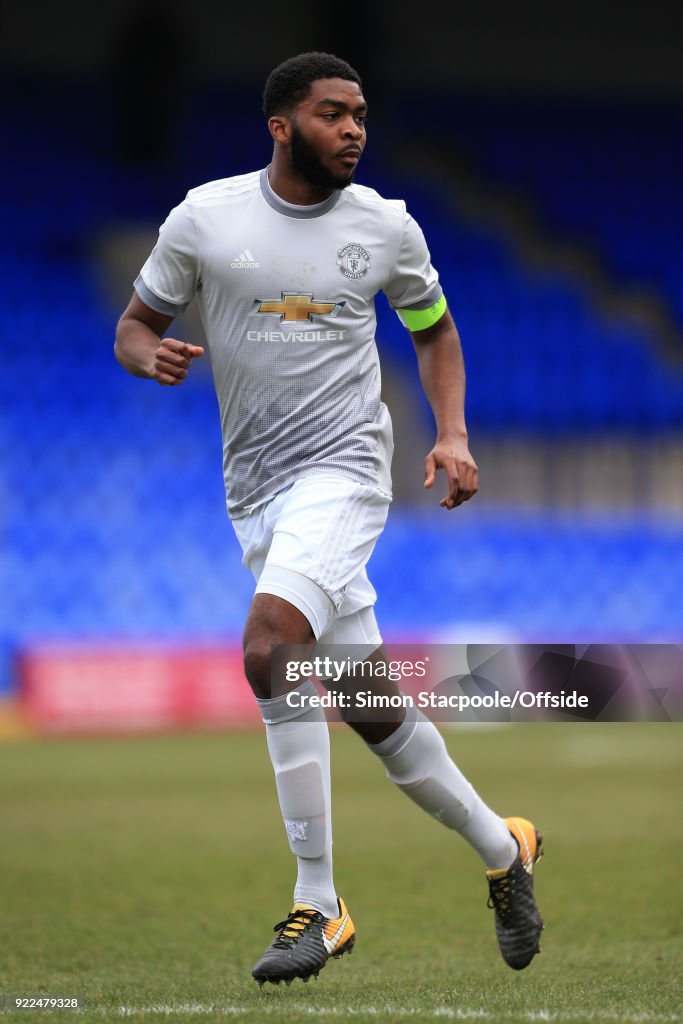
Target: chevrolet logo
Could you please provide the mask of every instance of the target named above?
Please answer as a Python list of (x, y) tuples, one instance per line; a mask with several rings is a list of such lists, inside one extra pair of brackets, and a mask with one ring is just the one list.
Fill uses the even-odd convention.
[(312, 322), (312, 316), (319, 316), (336, 317), (341, 311), (345, 303), (322, 300), (314, 300), (312, 294), (306, 293), (281, 292), (281, 299), (269, 300), (255, 300), (253, 314), (280, 315), (280, 322)]

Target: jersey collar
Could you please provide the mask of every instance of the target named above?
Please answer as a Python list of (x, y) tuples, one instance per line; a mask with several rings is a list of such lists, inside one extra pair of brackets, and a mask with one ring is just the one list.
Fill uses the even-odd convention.
[(268, 205), (277, 212), (296, 219), (309, 219), (322, 216), (334, 208), (339, 200), (341, 192), (336, 190), (329, 198), (318, 204), (304, 206), (292, 204), (285, 201), (276, 194), (271, 187), (268, 178), (268, 168), (264, 168), (260, 175), (260, 184), (263, 197)]

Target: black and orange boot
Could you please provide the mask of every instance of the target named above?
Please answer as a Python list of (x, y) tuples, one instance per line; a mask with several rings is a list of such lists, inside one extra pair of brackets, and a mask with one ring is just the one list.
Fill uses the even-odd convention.
[(488, 906), (495, 911), (495, 926), (499, 947), (504, 960), (513, 969), (520, 970), (526, 967), (540, 950), (539, 939), (544, 926), (534, 897), (533, 880), (534, 866), (542, 853), (542, 836), (528, 820), (517, 817), (503, 819), (519, 848), (519, 852), (512, 865), (507, 869), (486, 871), (490, 891)]
[(252, 970), (252, 976), (261, 986), (266, 982), (278, 984), (282, 981), (289, 985), (297, 977), (307, 982), (311, 976), (316, 977), (330, 957), (338, 958), (352, 951), (356, 938), (355, 929), (343, 900), (338, 899), (339, 917), (335, 919), (326, 918), (323, 914), (308, 906), (296, 904), (286, 919), (273, 927), (278, 936), (265, 951)]

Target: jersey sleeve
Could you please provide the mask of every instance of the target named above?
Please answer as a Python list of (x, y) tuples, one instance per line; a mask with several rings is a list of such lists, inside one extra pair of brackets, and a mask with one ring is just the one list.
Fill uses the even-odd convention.
[(171, 211), (160, 229), (158, 241), (134, 283), (135, 290), (144, 303), (159, 313), (175, 316), (184, 311), (192, 299), (197, 289), (199, 281), (195, 224), (190, 203), (186, 200)]
[(442, 316), (446, 306), (437, 272), (432, 265), (429, 251), (422, 231), (416, 221), (407, 212), (397, 260), (391, 277), (384, 290), (390, 305), (397, 313), (401, 321), (408, 330), (419, 330), (430, 326)]

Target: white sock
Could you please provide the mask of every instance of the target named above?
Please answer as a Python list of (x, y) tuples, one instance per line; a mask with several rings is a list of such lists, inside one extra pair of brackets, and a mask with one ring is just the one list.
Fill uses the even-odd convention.
[(368, 744), (370, 750), (383, 761), (389, 778), (411, 799), (445, 826), (459, 832), (475, 849), (488, 869), (509, 868), (517, 854), (517, 845), (502, 819), (485, 804), (451, 759), (441, 735), (433, 723), (414, 707), (407, 707), (405, 720), (389, 738), (378, 744)]
[[(331, 918), (337, 918), (339, 913), (333, 878), (332, 849), (330, 763), (329, 731), (324, 713), (320, 708), (305, 710), (290, 707), (284, 695), (273, 699), (257, 701), (265, 723), (268, 748), (275, 773), (278, 796), (291, 850), (297, 857), (298, 875), (294, 893), (294, 902), (308, 905)], [(296, 689), (303, 694), (317, 693), (309, 680)]]

